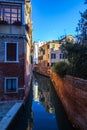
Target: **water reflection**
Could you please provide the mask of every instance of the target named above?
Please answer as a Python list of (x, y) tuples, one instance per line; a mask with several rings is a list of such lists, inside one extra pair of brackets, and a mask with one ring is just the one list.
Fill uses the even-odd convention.
[[(35, 76), (33, 82), (34, 86), (33, 84), (33, 95), (34, 99), (33, 97), (34, 102), (33, 100), (32, 110), (36, 113), (39, 111), (40, 117), (36, 114), (36, 120), (34, 115), (34, 123), (36, 122), (37, 126), (38, 124), (39, 123), (35, 121), (37, 120), (42, 124), (44, 124), (42, 125), (40, 125), (40, 129), (34, 126), (36, 125), (34, 124), (33, 130), (46, 130), (44, 129), (48, 130), (75, 130), (75, 128), (73, 128), (69, 120), (68, 119), (64, 109), (60, 100), (58, 97), (53, 85), (50, 79), (46, 77), (39, 75), (35, 74)], [(45, 118), (45, 120), (43, 119), (41, 123), (39, 119), (38, 118), (42, 119), (41, 118), (41, 117)], [(44, 125), (46, 126), (45, 128), (42, 126)], [(39, 105), (36, 104), (39, 103)], [(38, 110), (35, 109), (37, 108)], [(41, 114), (40, 112), (41, 110)], [(47, 114), (48, 112), (48, 116)]]
[(39, 75), (35, 75), (34, 79), (33, 80), (33, 95), (32, 110), (34, 114), (33, 116), (34, 124), (34, 125), (32, 130), (58, 130), (57, 122), (55, 116), (56, 118), (55, 114), (55, 110), (54, 108), (53, 101), (52, 92), (50, 84), (50, 79)]
[(35, 81), (37, 80), (33, 81), (33, 97), (34, 101), (39, 101), (39, 97), (38, 88), (38, 83)]
[(30, 116), (28, 120), (27, 129), (25, 130), (32, 130), (34, 124), (33, 119), (33, 112), (31, 110)]
[(56, 93), (52, 83), (49, 78), (39, 75), (35, 74), (33, 78), (33, 82), (32, 83), (30, 92), (29, 99), (25, 106), (24, 110), (21, 115), (20, 120), (18, 117), (17, 123), (12, 130), (75, 130), (71, 125), (69, 121), (68, 120), (63, 107)]
[(34, 80), (33, 83), (33, 100), (39, 102), (41, 102), (44, 107), (45, 107), (47, 112), (51, 113), (55, 113), (55, 110), (53, 104), (52, 92), (51, 91), (50, 80), (44, 77), (45, 78), (41, 78), (37, 76)]

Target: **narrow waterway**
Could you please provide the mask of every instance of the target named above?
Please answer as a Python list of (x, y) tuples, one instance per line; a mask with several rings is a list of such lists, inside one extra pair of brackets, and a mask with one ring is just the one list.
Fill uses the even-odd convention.
[(32, 84), (30, 92), (29, 100), (25, 106), (24, 110), (20, 118), (18, 119), (17, 123), (18, 124), (14, 126), (14, 130), (75, 130), (72, 126), (70, 122), (69, 122), (65, 112), (61, 103), (55, 91), (52, 83), (49, 78), (36, 74), (35, 73), (33, 80), (32, 79)]

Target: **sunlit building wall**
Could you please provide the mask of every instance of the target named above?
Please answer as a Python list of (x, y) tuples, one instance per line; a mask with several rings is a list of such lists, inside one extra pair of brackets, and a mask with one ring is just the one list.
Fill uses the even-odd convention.
[(63, 61), (67, 61), (67, 60), (64, 55), (63, 52), (61, 52), (60, 48), (61, 44), (64, 44), (68, 41), (72, 42), (71, 41), (74, 43), (74, 37), (70, 35), (70, 36), (65, 37), (59, 40), (55, 40), (47, 42), (43, 45), (39, 47), (38, 60), (39, 58), (39, 64), (46, 67), (49, 66), (53, 66), (56, 62)]
[(39, 95), (38, 86), (37, 82), (34, 82), (33, 87), (33, 95), (34, 101), (39, 101)]

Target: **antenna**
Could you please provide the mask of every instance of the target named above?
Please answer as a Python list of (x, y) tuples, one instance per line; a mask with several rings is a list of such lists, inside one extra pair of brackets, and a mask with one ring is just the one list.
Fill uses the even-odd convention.
[(67, 34), (66, 33), (66, 29), (64, 29), (64, 31), (65, 37)]

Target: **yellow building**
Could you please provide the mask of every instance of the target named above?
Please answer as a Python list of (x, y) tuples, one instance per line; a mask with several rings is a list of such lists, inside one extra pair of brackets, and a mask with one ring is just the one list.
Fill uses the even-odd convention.
[(53, 51), (54, 49), (54, 51), (58, 50), (59, 46), (59, 41), (57, 40), (53, 40), (55, 41), (51, 41), (44, 43), (45, 44), (40, 47), (39, 48), (39, 54), (38, 55), (39, 59), (38, 57), (39, 63), (40, 64), (42, 64), (42, 66), (49, 66), (51, 62), (51, 57), (50, 59), (51, 55), (51, 51)]
[(67, 42), (73, 42), (74, 44), (74, 37), (70, 35), (68, 36), (63, 38), (59, 40), (54, 40), (47, 42), (43, 43), (45, 44), (40, 47), (39, 48), (38, 58), (39, 62), (38, 62), (41, 66), (45, 67), (44, 66), (46, 67), (49, 66), (53, 66), (54, 64), (54, 63), (64, 60), (66, 60), (63, 53), (61, 52), (60, 48), (61, 44), (65, 44)]

